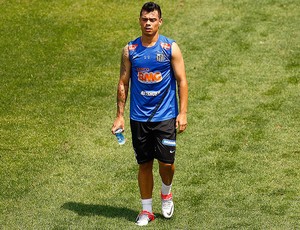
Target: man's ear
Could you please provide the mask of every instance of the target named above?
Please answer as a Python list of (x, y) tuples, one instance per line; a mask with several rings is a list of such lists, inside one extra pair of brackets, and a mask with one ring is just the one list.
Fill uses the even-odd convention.
[(161, 26), (163, 22), (163, 19), (161, 17), (159, 20), (159, 26)]

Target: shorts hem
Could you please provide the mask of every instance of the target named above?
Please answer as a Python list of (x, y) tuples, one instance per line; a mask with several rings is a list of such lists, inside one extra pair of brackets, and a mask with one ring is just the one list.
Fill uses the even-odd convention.
[(162, 160), (160, 159), (156, 159), (159, 161), (166, 164), (174, 164), (175, 162), (175, 160), (171, 161)]
[(139, 165), (142, 164), (147, 163), (154, 160), (154, 157), (153, 159), (149, 159), (140, 161), (136, 160)]
[(174, 164), (175, 163), (175, 159), (174, 161), (168, 161), (155, 158), (151, 159), (149, 159), (141, 161), (136, 160), (139, 165), (142, 164), (147, 163), (154, 160), (155, 159), (163, 163), (168, 164)]

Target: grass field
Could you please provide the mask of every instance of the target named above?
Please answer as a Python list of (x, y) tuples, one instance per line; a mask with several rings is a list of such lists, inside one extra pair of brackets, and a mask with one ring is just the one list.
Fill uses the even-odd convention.
[[(126, 1), (122, 0), (100, 1), (68, 0), (54, 1), (32, 0), (16, 1), (0, 0), (0, 221), (0, 229), (138, 229), (133, 222), (141, 209), (136, 176), (137, 167), (132, 150), (128, 116), (128, 103), (126, 111), (126, 144), (120, 148), (110, 130), (116, 111), (116, 87), (118, 79), (121, 49), (129, 41), (140, 35), (138, 20), (139, 11), (144, 1)], [(178, 136), (177, 166), (173, 189), (175, 204), (175, 214), (171, 220), (164, 220), (160, 213), (159, 189), (160, 184), (156, 164), (155, 166), (154, 211), (158, 218), (145, 229), (300, 229), (300, 30), (300, 2), (295, 0), (175, 0), (171, 1), (158, 1), (162, 7), (164, 22), (161, 33), (176, 40), (184, 55), (190, 89), (188, 131)]]

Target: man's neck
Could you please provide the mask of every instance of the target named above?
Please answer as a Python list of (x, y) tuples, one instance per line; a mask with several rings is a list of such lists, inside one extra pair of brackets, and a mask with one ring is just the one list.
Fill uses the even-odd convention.
[(153, 36), (148, 36), (142, 35), (141, 39), (142, 43), (143, 46), (146, 47), (151, 47), (155, 45), (158, 39), (159, 35), (158, 33)]

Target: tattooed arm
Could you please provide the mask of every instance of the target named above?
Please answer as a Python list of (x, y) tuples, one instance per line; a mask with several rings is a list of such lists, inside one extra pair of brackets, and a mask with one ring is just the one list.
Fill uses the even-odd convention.
[(120, 69), (120, 75), (117, 92), (117, 115), (111, 130), (114, 135), (115, 130), (119, 128), (125, 129), (124, 113), (126, 101), (127, 100), (129, 84), (131, 72), (131, 64), (129, 58), (128, 44), (123, 49), (122, 53)]

